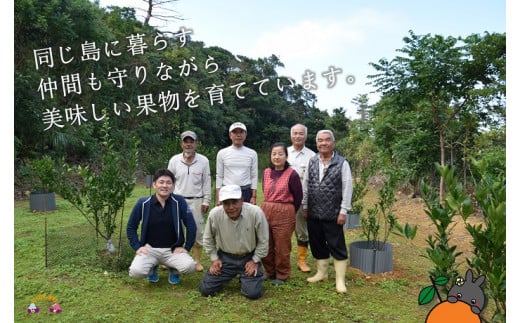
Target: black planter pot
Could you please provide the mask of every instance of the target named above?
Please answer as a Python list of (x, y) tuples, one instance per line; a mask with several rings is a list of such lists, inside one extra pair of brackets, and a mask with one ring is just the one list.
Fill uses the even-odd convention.
[(145, 182), (146, 188), (150, 188), (152, 187), (153, 179), (153, 175), (148, 174), (145, 178)]
[(34, 212), (49, 211), (56, 210), (56, 202), (55, 193), (51, 192), (36, 191), (30, 193), (29, 199), (30, 205), (30, 210)]
[(352, 229), (356, 229), (360, 227), (360, 216), (358, 213), (348, 212), (347, 215), (346, 219), (346, 223), (344, 225), (343, 229), (346, 230)]
[(349, 244), (349, 253), (350, 265), (366, 273), (376, 274), (391, 271), (393, 270), (393, 246), (389, 243), (379, 242), (379, 249), (373, 249), (373, 242), (363, 241), (357, 241)]

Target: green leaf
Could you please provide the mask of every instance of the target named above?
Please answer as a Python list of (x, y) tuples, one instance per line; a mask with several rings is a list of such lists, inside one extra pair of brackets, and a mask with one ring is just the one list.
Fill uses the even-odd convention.
[(419, 305), (423, 305), (427, 304), (431, 302), (435, 296), (435, 287), (432, 285), (431, 285), (424, 288), (420, 291), (418, 299), (418, 303)]
[(439, 286), (444, 286), (449, 282), (449, 278), (444, 276), (440, 276), (435, 279), (434, 283)]

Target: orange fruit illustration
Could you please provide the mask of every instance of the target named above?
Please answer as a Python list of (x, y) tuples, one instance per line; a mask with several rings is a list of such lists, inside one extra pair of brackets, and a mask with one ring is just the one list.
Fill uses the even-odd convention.
[(449, 322), (480, 323), (481, 321), (480, 316), (476, 314), (471, 311), (471, 307), (467, 304), (460, 301), (455, 303), (451, 303), (447, 301), (443, 301), (435, 306), (429, 313), (426, 319), (425, 323), (451, 323)]

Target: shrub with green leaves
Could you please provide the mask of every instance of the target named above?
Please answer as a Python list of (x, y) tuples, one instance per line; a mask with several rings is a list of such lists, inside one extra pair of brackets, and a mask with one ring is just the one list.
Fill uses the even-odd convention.
[(423, 195), (427, 208), (426, 212), (434, 224), (437, 231), (433, 236), (429, 234), (428, 241), (427, 256), (434, 264), (434, 268), (429, 271), (430, 275), (434, 277), (446, 276), (454, 284), (458, 275), (456, 258), (463, 253), (456, 251), (457, 245), (450, 245), (450, 228), (455, 225), (454, 216), (459, 214), (465, 222), (466, 229), (473, 239), (472, 243), (474, 256), (470, 259), (466, 259), (468, 265), (480, 275), (484, 275), (486, 279), (486, 293), (488, 297), (494, 300), (496, 307), (493, 320), (497, 322), (505, 321), (506, 305), (506, 184), (504, 172), (498, 173), (485, 160), (477, 161), (473, 160), (473, 167), (478, 179), (475, 183), (474, 198), (485, 222), (474, 225), (468, 222), (469, 217), (475, 215), (476, 211), (470, 194), (464, 192), (462, 184), (457, 180), (454, 174), (454, 168), (436, 164), (438, 171), (445, 180), (447, 193), (443, 203), (439, 203), (436, 193), (428, 192), (427, 186), (423, 184)]
[(57, 180), (57, 172), (54, 161), (49, 155), (43, 155), (40, 159), (36, 159), (30, 162), (28, 166), (26, 167), (25, 176), (28, 177), (31, 182), (32, 191), (37, 192), (48, 193), (53, 191), (55, 188)]
[(363, 211), (364, 207), (363, 197), (367, 194), (369, 188), (368, 183), (370, 178), (375, 172), (375, 164), (368, 164), (361, 169), (360, 175), (359, 179), (353, 178), (353, 191), (351, 199), (352, 207), (352, 212), (361, 215), (362, 211)]
[(488, 288), (487, 293), (488, 297), (494, 300), (496, 307), (493, 317), (494, 321), (505, 321), (506, 309), (506, 180), (504, 172), (497, 174), (495, 170), (491, 168), (487, 161), (483, 160), (479, 162), (473, 161), (474, 170), (480, 175), (480, 181), (476, 184), (474, 197), (482, 213), (484, 220), (483, 224), (474, 225), (467, 222), (468, 217), (473, 214), (468, 207), (462, 210), (462, 216), (465, 222), (466, 229), (473, 238), (472, 245), (475, 247), (473, 251), (474, 255), (471, 259), (467, 259), (468, 265), (475, 270), (480, 275), (485, 275)]
[[(442, 204), (439, 200), (438, 192), (423, 182), (421, 185), (422, 196), (426, 207), (425, 212), (433, 223), (436, 230), (434, 234), (429, 234), (427, 241), (428, 245), (425, 257), (430, 259), (435, 266), (428, 271), (431, 277), (447, 277), (452, 285), (458, 276), (457, 268), (460, 264), (455, 259), (463, 253), (457, 251), (457, 246), (451, 243), (451, 229), (456, 224), (455, 217), (463, 207), (471, 207), (471, 202), (468, 197), (464, 194), (462, 185), (458, 183), (454, 173), (454, 168), (440, 166), (440, 164), (436, 163), (437, 170), (445, 180), (447, 194)], [(447, 288), (442, 290), (447, 293)]]
[(417, 230), (417, 226), (411, 226), (407, 223), (404, 227), (399, 224), (393, 210), (393, 206), (396, 201), (395, 194), (397, 183), (399, 177), (395, 171), (387, 171), (387, 178), (379, 192), (379, 198), (377, 203), (367, 210), (367, 216), (361, 218), (362, 233), (372, 247), (377, 250), (381, 250), (387, 241), (390, 233), (402, 235), (409, 239), (414, 239)]
[(110, 135), (110, 128), (108, 118), (105, 118), (102, 129), (103, 138), (100, 150), (101, 158), (86, 166), (70, 166), (63, 162), (60, 178), (62, 182), (58, 189), (58, 193), (80, 211), (80, 212), (95, 229), (97, 235), (106, 239), (107, 251), (112, 253), (116, 251), (111, 239), (116, 227), (116, 221), (119, 211), (123, 212), (123, 208), (125, 201), (131, 194), (136, 183), (135, 172), (137, 168), (138, 153), (137, 149), (139, 142), (135, 139), (135, 146), (129, 151), (125, 153), (117, 151)]

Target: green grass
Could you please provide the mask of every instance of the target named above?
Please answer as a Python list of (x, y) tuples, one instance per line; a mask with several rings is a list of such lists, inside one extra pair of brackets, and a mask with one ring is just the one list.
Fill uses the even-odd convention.
[[(133, 256), (125, 236), (122, 241), (120, 270), (96, 252), (103, 249), (103, 241), (96, 241), (94, 233), (85, 220), (70, 204), (58, 198), (56, 211), (41, 213), (31, 213), (27, 201), (15, 202), (14, 223), (14, 270), (14, 318), (16, 322), (50, 321), (73, 322), (311, 322), (424, 322), (428, 312), (436, 303), (426, 306), (418, 306), (417, 299), (420, 289), (429, 284), (427, 270), (431, 266), (427, 259), (420, 256), (425, 249), (409, 241), (393, 236), (390, 241), (394, 244), (394, 272), (375, 275), (368, 275), (349, 267), (347, 273), (347, 294), (340, 295), (335, 292), (334, 272), (333, 267), (329, 267), (329, 282), (309, 284), (304, 280), (311, 275), (299, 272), (296, 268), (296, 244), (293, 240), (292, 277), (285, 285), (275, 287), (268, 282), (264, 283), (264, 296), (258, 300), (248, 300), (240, 294), (238, 281), (233, 279), (219, 296), (207, 298), (199, 295), (198, 285), (203, 273), (184, 275), (180, 285), (172, 286), (167, 281), (167, 270), (160, 270), (160, 282), (152, 285), (145, 280), (130, 279), (126, 270)], [(27, 309), (32, 299), (41, 294), (57, 297), (63, 311), (59, 314), (49, 314), (50, 302), (44, 300), (35, 303), (40, 307), (40, 314), (27, 314)], [(149, 189), (139, 184), (126, 204), (123, 225), (123, 236), (127, 218), (137, 198), (149, 194)], [(360, 239), (360, 231), (353, 230), (345, 232), (347, 244)], [(48, 266), (45, 266), (45, 218), (49, 231)], [(208, 269), (209, 259), (203, 254), (202, 262)], [(310, 252), (308, 262), (315, 268)]]

